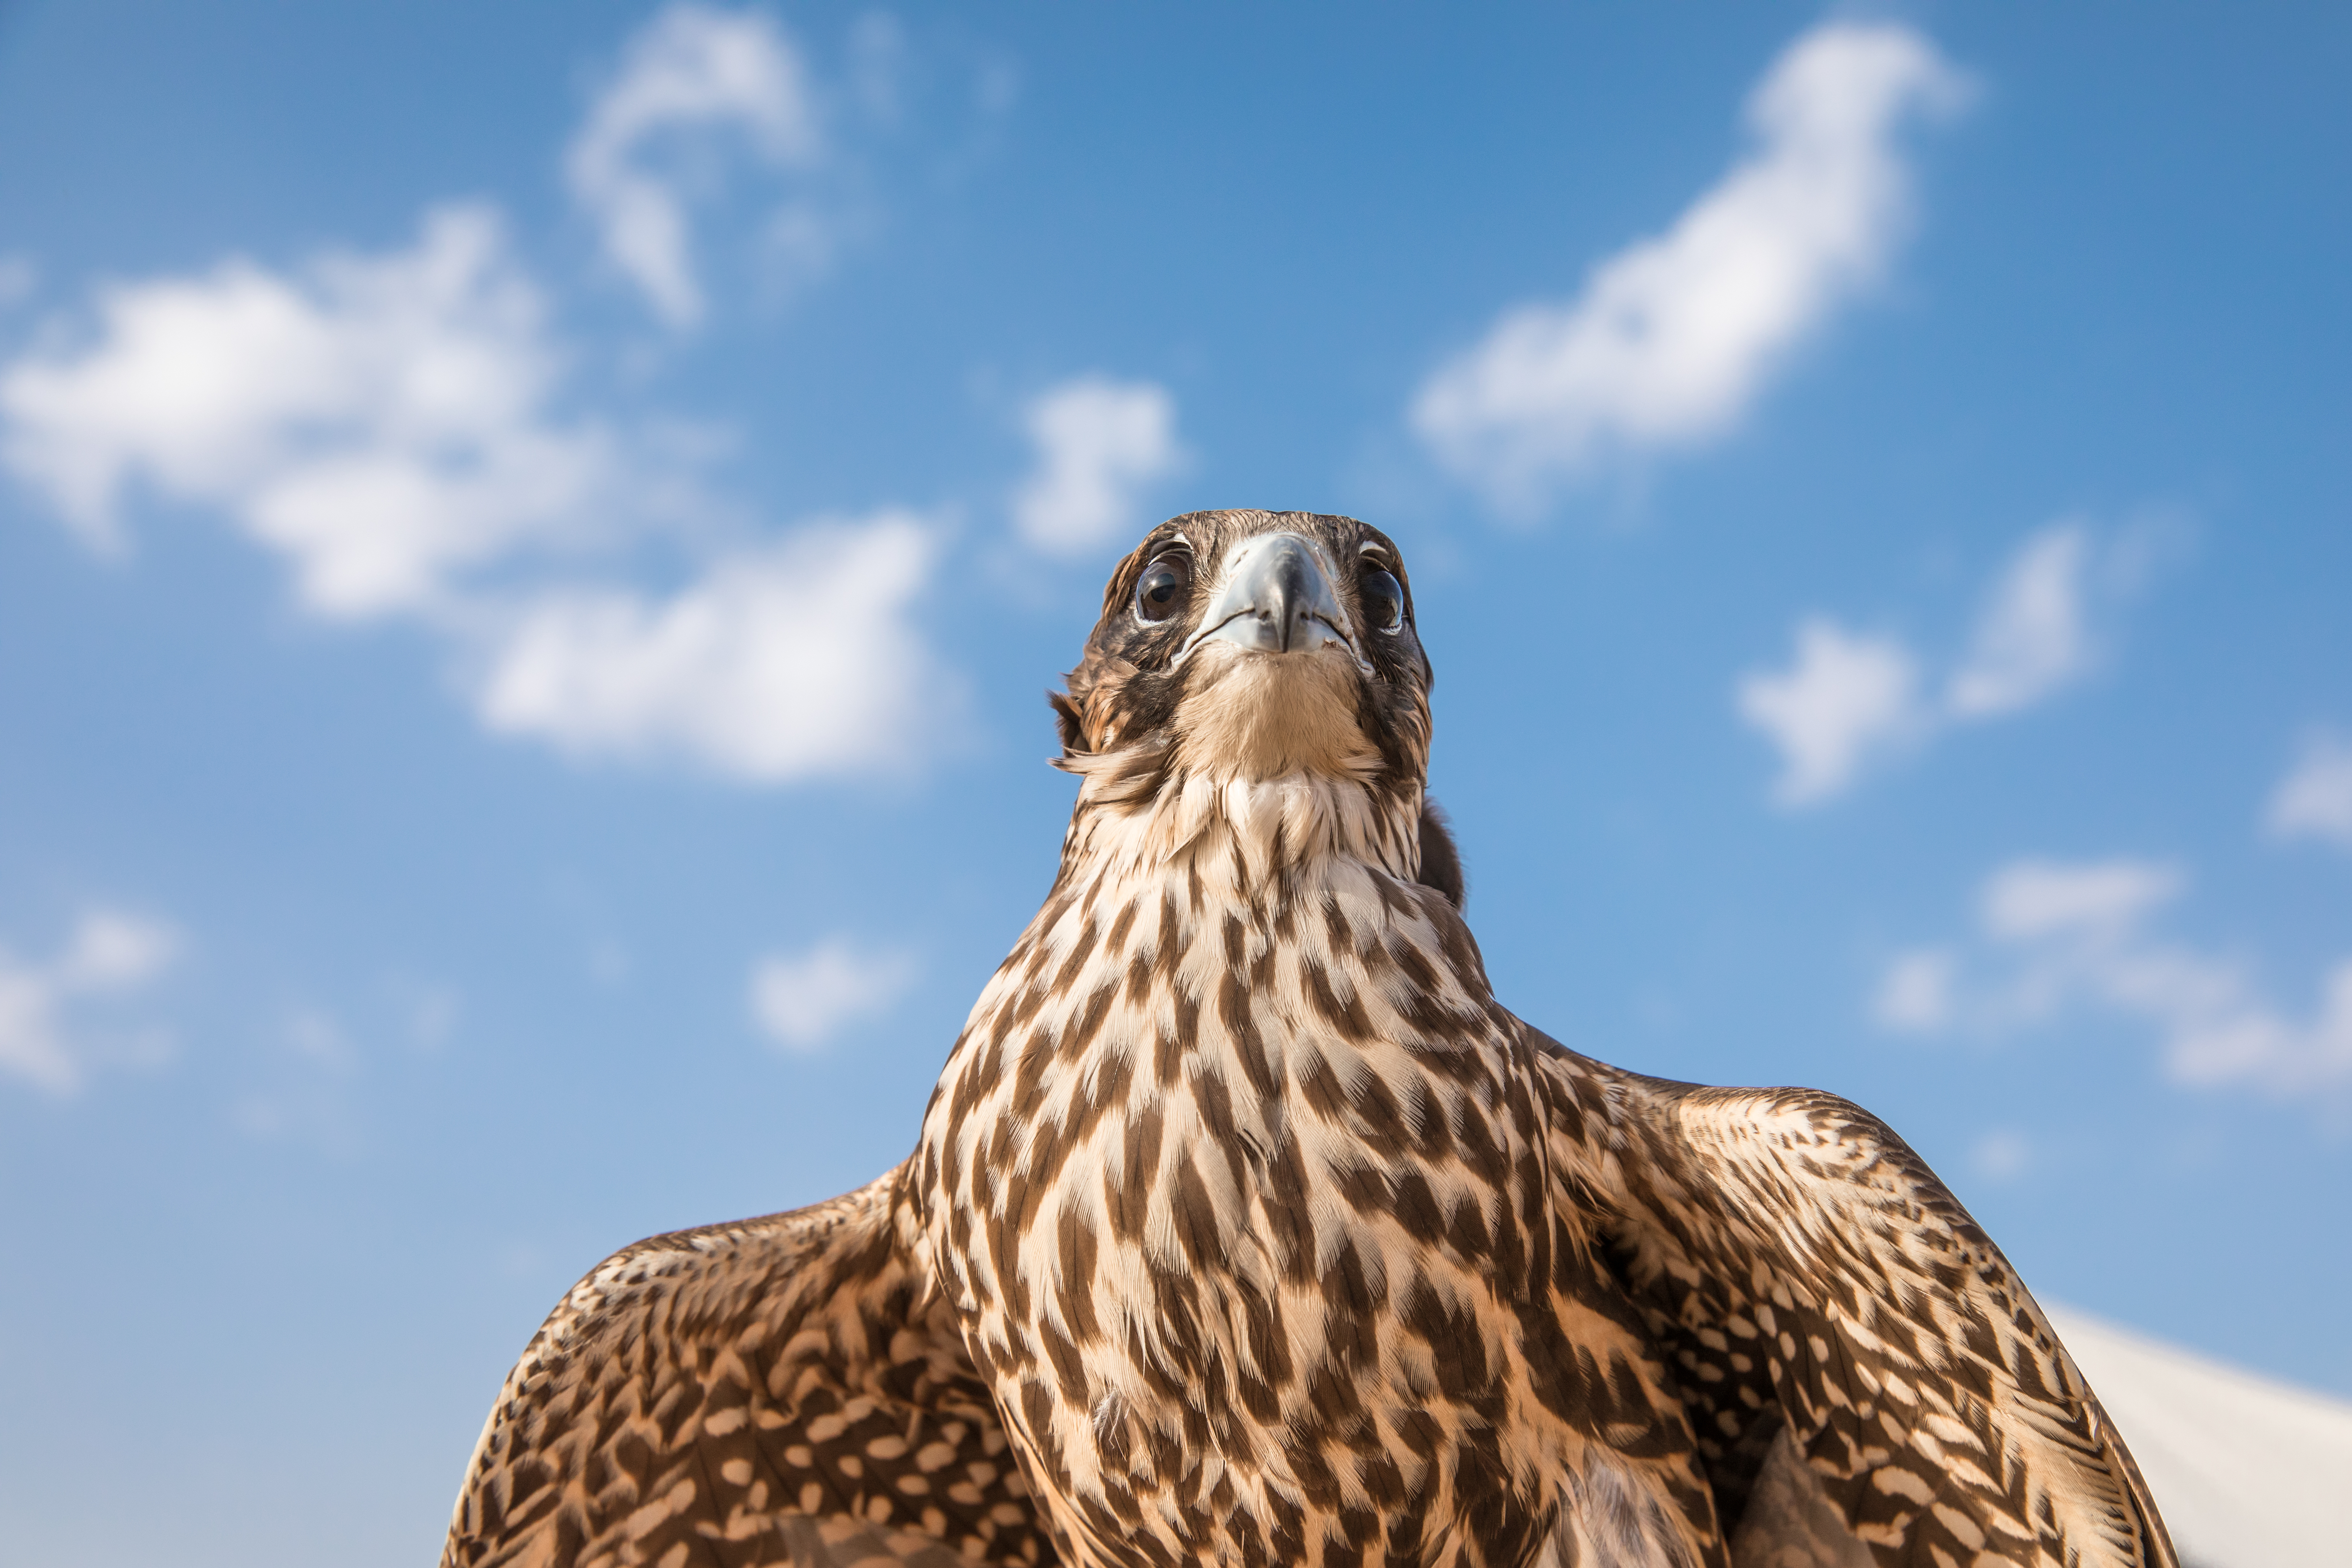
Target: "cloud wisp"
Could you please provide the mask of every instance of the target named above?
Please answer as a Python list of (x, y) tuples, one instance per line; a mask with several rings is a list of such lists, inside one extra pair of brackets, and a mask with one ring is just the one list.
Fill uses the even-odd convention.
[(94, 1065), (124, 1058), (151, 1060), (163, 1052), (168, 1041), (151, 1029), (126, 1036), (102, 1028), (89, 1014), (149, 986), (173, 964), (182, 945), (175, 931), (157, 921), (120, 910), (97, 908), (81, 917), (63, 949), (47, 963), (23, 959), (0, 946), (0, 1069), (61, 1097), (79, 1090)]
[(120, 552), (129, 542), (121, 517), (126, 492), (142, 484), (163, 499), (218, 510), (253, 541), (288, 558), (307, 608), (349, 619), (432, 605), (452, 574), (526, 545), (578, 536), (596, 523), (617, 477), (609, 440), (593, 426), (559, 422), (549, 410), (562, 356), (546, 333), (541, 297), (511, 260), (499, 216), (477, 205), (429, 214), (415, 247), (375, 257), (332, 253), (293, 276), (232, 259), (202, 275), (117, 286), (100, 293), (90, 341), (31, 352), (0, 371), (1, 457), (95, 547)]
[(937, 534), (914, 513), (886, 512), (860, 521), (804, 529), (782, 542), (720, 558), (696, 582), (666, 600), (618, 587), (553, 587), (493, 616), (475, 689), (482, 720), (497, 732), (541, 737), (572, 753), (635, 758), (692, 757), (747, 781), (778, 783), (816, 774), (898, 771), (921, 761), (948, 721), (954, 684), (929, 651), (908, 611), (929, 578)]
[(2273, 836), (2284, 839), (2314, 838), (2352, 852), (2352, 743), (2334, 735), (2321, 732), (2309, 738), (2296, 764), (2278, 784), (2270, 798), (2265, 816), (2266, 827)]
[(2009, 1183), (2030, 1170), (2034, 1163), (2034, 1149), (2030, 1137), (2016, 1129), (1996, 1128), (1983, 1133), (1970, 1149), (1971, 1163), (1982, 1178), (1994, 1183)]
[(2123, 858), (2101, 861), (2015, 860), (1994, 870), (1980, 889), (1975, 942), (1917, 948), (1895, 956), (1883, 973), (1870, 1009), (1879, 1026), (1898, 1033), (2007, 1037), (2086, 1009), (2138, 1021), (2158, 1032), (2166, 1073), (2189, 1087), (2245, 1086), (2280, 1096), (2352, 1092), (2352, 955), (2331, 967), (2308, 1017), (2298, 1020), (2269, 996), (2250, 963), (2168, 939), (2151, 928), (2188, 885), (2178, 867)]
[(1048, 554), (1076, 558), (1129, 541), (1143, 524), (1143, 503), (1152, 488), (1181, 471), (1188, 458), (1177, 434), (1176, 404), (1167, 389), (1149, 382), (1121, 382), (1091, 374), (1062, 382), (1037, 395), (1025, 409), (1024, 426), (1036, 452), (1034, 469), (1013, 497), (1012, 511), (1017, 532), (1031, 546)]
[(650, 538), (730, 532), (724, 510), (702, 496), (698, 475), (620, 420), (564, 416), (558, 405), (580, 395), (574, 353), (551, 329), (541, 294), (510, 255), (499, 217), (486, 207), (451, 207), (428, 215), (415, 246), (380, 256), (334, 255), (286, 274), (238, 259), (200, 275), (120, 286), (101, 294), (88, 338), (36, 349), (0, 370), (0, 458), (102, 554), (126, 552), (125, 503), (137, 490), (216, 515), (289, 564), (301, 606), (330, 621), (410, 619), (444, 641), (478, 717), (494, 732), (551, 741), (571, 754), (671, 760), (752, 783), (903, 770), (929, 750), (951, 690), (908, 610), (929, 584), (936, 531), (902, 510), (701, 550), (667, 596), (582, 574), (590, 557), (616, 555)]
[(847, 1024), (886, 1012), (913, 978), (916, 965), (908, 955), (894, 952), (869, 952), (841, 937), (831, 937), (803, 952), (769, 954), (755, 963), (747, 988), (753, 1022), (779, 1047), (800, 1054), (824, 1049)]
[(2087, 524), (2068, 521), (2036, 532), (2021, 545), (1988, 595), (1963, 655), (1939, 682), (1924, 679), (1917, 657), (1896, 637), (1853, 631), (1818, 613), (1800, 621), (1788, 667), (1746, 672), (1734, 688), (1737, 712), (1776, 747), (1783, 763), (1774, 798), (1784, 807), (1816, 806), (1849, 790), (1874, 763), (1920, 745), (1947, 728), (2011, 717), (2063, 693), (2095, 668), (2100, 648), (2092, 626), (2100, 596), (2132, 573), (2099, 571), (2110, 555), (2128, 566), (2138, 552), (2128, 539), (2104, 552)]
[(2070, 522), (2047, 529), (2030, 538), (2015, 555), (1978, 620), (1968, 654), (1946, 684), (1945, 708), (1952, 719), (1966, 721), (2001, 717), (2034, 706), (2080, 678), (2091, 666), (2093, 654), (2085, 603), (2093, 540), (2084, 525)]
[(353, 1093), (365, 1059), (359, 1045), (334, 1014), (311, 1005), (289, 1008), (277, 1032), (269, 1084), (240, 1096), (230, 1107), (229, 1121), (240, 1133), (262, 1142), (285, 1141), (304, 1143), (331, 1155), (349, 1156), (359, 1150), (362, 1140)]
[[(696, 269), (688, 210), (689, 174), (661, 158), (666, 143), (735, 142), (775, 172), (806, 171), (817, 165), (827, 151), (816, 94), (798, 45), (771, 16), (757, 11), (729, 11), (685, 2), (662, 9), (627, 45), (619, 72), (596, 98), (566, 155), (566, 175), (573, 196), (597, 225), (607, 258), (669, 327), (688, 328), (702, 321), (708, 305)], [(784, 221), (804, 250), (828, 244), (814, 210), (788, 207)]]
[(28, 300), (38, 290), (40, 279), (39, 268), (30, 258), (16, 253), (0, 253), (0, 310), (10, 310)]
[(1612, 454), (1635, 456), (1696, 447), (1735, 427), (1777, 369), (1846, 301), (1878, 276), (1908, 225), (1910, 179), (1898, 142), (1907, 122), (1954, 108), (1966, 95), (1962, 79), (1922, 34), (1899, 25), (1834, 22), (1815, 27), (1787, 47), (1751, 96), (1746, 114), (1756, 146), (1662, 233), (1601, 261), (1572, 301), (1521, 305), (1504, 313), (1480, 343), (1443, 366), (1418, 392), (1410, 423), (1441, 464), (1511, 514), (1538, 512), (1559, 485)]
[(1742, 676), (1735, 694), (1738, 712), (1749, 724), (1766, 733), (1781, 752), (1783, 767), (1775, 795), (1786, 806), (1815, 805), (1843, 791), (1871, 759), (1924, 735), (1929, 724), (1920, 704), (1916, 662), (1899, 640), (1845, 630), (1826, 616), (1809, 616), (1798, 626), (1791, 663), (1784, 671), (1753, 671)]

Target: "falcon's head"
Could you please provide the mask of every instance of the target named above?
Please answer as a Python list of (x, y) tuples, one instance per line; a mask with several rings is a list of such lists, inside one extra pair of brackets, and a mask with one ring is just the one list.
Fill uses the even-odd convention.
[(1178, 780), (1253, 784), (1297, 777), (1364, 789), (1409, 820), (1419, 818), (1425, 880), (1460, 900), (1460, 881), (1449, 840), (1423, 795), (1430, 737), (1431, 665), (1417, 637), (1409, 575), (1400, 551), (1384, 533), (1351, 518), (1316, 513), (1232, 510), (1182, 514), (1154, 528), (1114, 572), (1082, 661), (1051, 700), (1060, 718), (1065, 767), (1092, 775), (1122, 758), (1120, 799), (1156, 795)]

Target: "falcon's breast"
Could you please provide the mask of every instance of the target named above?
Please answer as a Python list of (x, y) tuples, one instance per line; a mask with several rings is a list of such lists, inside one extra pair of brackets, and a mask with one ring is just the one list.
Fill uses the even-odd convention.
[(1528, 1563), (1559, 1520), (1563, 1485), (1604, 1491), (1650, 1562), (1699, 1562), (1722, 1551), (1687, 1417), (1634, 1307), (1598, 1256), (1591, 1217), (1556, 1205), (1548, 1101), (1516, 1022), (1496, 1004), (1453, 897), (1423, 882), (1427, 673), (1394, 545), (1349, 519), (1223, 514), (1177, 519), (1129, 560), (1066, 701), (1066, 763), (1085, 780), (1055, 891), (981, 999), (940, 1081), (920, 1149), (931, 1242), (944, 1284), (1063, 1537), (1087, 1561)]

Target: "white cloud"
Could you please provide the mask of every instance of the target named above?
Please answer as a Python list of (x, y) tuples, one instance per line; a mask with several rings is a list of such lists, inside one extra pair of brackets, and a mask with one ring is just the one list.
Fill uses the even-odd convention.
[(2047, 528), (2027, 541), (2000, 581), (1978, 626), (1967, 658), (1950, 679), (1946, 700), (1955, 718), (1976, 719), (2005, 715), (2039, 702), (2080, 676), (2090, 663), (2090, 642), (2085, 620), (2084, 576), (2092, 553), (2088, 531), (2078, 523)]
[(1953, 954), (1941, 948), (1922, 948), (1901, 953), (1887, 966), (1871, 1006), (1872, 1016), (1884, 1027), (1901, 1032), (1930, 1033), (1949, 1026), (1955, 1011), (1953, 990), (1956, 965)]
[(431, 606), (452, 576), (524, 544), (581, 534), (606, 506), (616, 479), (607, 443), (594, 429), (557, 425), (546, 410), (561, 358), (544, 334), (540, 297), (509, 258), (499, 216), (483, 207), (450, 207), (431, 214), (415, 247), (382, 257), (330, 256), (294, 278), (234, 259), (205, 275), (114, 287), (100, 293), (94, 342), (30, 353), (0, 371), (1, 458), (98, 548), (120, 550), (122, 491), (141, 480), (166, 498), (220, 510), (252, 539), (289, 559), (308, 607), (343, 618)]
[(338, 1020), (331, 1015), (319, 1008), (297, 1007), (286, 1019), (285, 1042), (292, 1055), (312, 1065), (338, 1074), (350, 1074), (359, 1067), (360, 1053)]
[(123, 286), (102, 293), (92, 342), (37, 351), (0, 370), (0, 456), (100, 548), (121, 546), (123, 494), (133, 483), (217, 512), (291, 565), (304, 607), (331, 619), (413, 616), (468, 656), (478, 714), (494, 731), (548, 740), (574, 753), (677, 758), (753, 782), (901, 767), (936, 747), (951, 698), (908, 610), (936, 557), (934, 532), (895, 512), (725, 549), (670, 599), (549, 575), (551, 569), (684, 515), (712, 521), (679, 453), (551, 413), (569, 356), (547, 331), (539, 294), (508, 255), (498, 217), (481, 208), (436, 212), (414, 247), (382, 257), (331, 256), (292, 276), (233, 260), (205, 275)]
[[(79, 1089), (93, 1062), (121, 1053), (121, 1042), (92, 1032), (78, 1016), (91, 1004), (138, 990), (153, 981), (171, 964), (179, 948), (178, 938), (169, 927), (143, 917), (102, 909), (90, 911), (79, 921), (66, 948), (47, 963), (22, 960), (0, 947), (0, 1071), (12, 1072), (53, 1093), (67, 1094)], [(131, 1055), (152, 1056), (154, 1037), (132, 1044)]]
[(1921, 730), (1915, 661), (1899, 642), (1844, 631), (1824, 617), (1811, 617), (1798, 627), (1792, 664), (1784, 673), (1751, 672), (1741, 679), (1738, 690), (1738, 711), (1748, 722), (1767, 733), (1782, 753), (1783, 770), (1775, 793), (1784, 805), (1805, 805), (1828, 798), (1847, 787), (1865, 761)]
[(807, 529), (784, 543), (721, 559), (698, 581), (665, 601), (622, 589), (554, 589), (514, 605), (498, 619), (475, 695), (484, 722), (501, 732), (539, 736), (578, 754), (679, 758), (761, 783), (901, 766), (936, 747), (949, 685), (908, 614), (936, 553), (936, 533), (909, 513), (886, 513), (860, 523)]
[(2045, 1025), (2072, 1010), (2089, 1007), (2150, 1025), (2160, 1037), (2165, 1068), (2177, 1082), (2197, 1086), (2243, 1084), (2284, 1096), (2352, 1089), (2352, 956), (2333, 966), (2308, 1020), (2297, 1020), (2269, 996), (2248, 962), (2165, 939), (2149, 930), (2153, 919), (2186, 885), (2177, 868), (2131, 858), (2071, 863), (2036, 859), (2013, 862), (1992, 872), (1980, 892), (1978, 976), (1968, 984), (1958, 956), (1940, 952), (1934, 1005), (1904, 1009), (1888, 999), (1918, 993), (1921, 951), (1899, 954), (1883, 976), (1871, 1010), (1882, 1026), (1918, 1033), (1958, 1031), (1999, 1037)]
[[(572, 194), (598, 224), (607, 256), (645, 294), (656, 311), (672, 327), (690, 326), (701, 320), (706, 303), (695, 270), (687, 206), (689, 181), (682, 172), (659, 166), (654, 154), (664, 141), (731, 133), (772, 169), (809, 168), (824, 154), (821, 118), (807, 68), (792, 37), (771, 17), (758, 11), (726, 11), (691, 3), (671, 5), (656, 15), (628, 45), (620, 73), (599, 95), (568, 152), (566, 169)], [(813, 207), (791, 207), (777, 229), (781, 244), (804, 265), (829, 256), (832, 239), (827, 222)]]
[(2104, 565), (2117, 586), (2136, 581), (2147, 546), (2140, 531), (2128, 531), (2103, 551), (2085, 524), (2068, 521), (2036, 531), (2019, 547), (1995, 584), (1972, 630), (1967, 653), (1933, 699), (1923, 692), (1916, 657), (1897, 638), (1849, 632), (1825, 616), (1811, 615), (1799, 624), (1791, 665), (1784, 671), (1750, 671), (1741, 677), (1735, 692), (1738, 712), (1774, 743), (1784, 763), (1775, 795), (1784, 806), (1815, 805), (1835, 796), (1856, 782), (1870, 763), (1907, 743), (1922, 743), (1948, 727), (2014, 716), (2056, 695), (2081, 679), (2094, 664), (2092, 573)]
[(1989, 1131), (1979, 1139), (1971, 1152), (1972, 1163), (1979, 1173), (1990, 1181), (2006, 1182), (2024, 1173), (2032, 1163), (2032, 1143), (2023, 1133), (2009, 1129), (1997, 1129)]
[(419, 1049), (435, 1052), (446, 1045), (456, 1033), (464, 1015), (463, 996), (452, 987), (436, 983), (406, 981), (396, 985), (396, 1003), (404, 1018), (409, 1042)]
[(2273, 835), (2284, 838), (2312, 837), (2352, 851), (2352, 744), (2324, 733), (2309, 739), (2295, 767), (2282, 780), (2268, 803), (2266, 825)]
[(1145, 524), (1140, 508), (1149, 488), (1180, 471), (1186, 458), (1177, 435), (1175, 400), (1163, 387), (1149, 383), (1122, 383), (1095, 374), (1065, 381), (1034, 398), (1025, 412), (1026, 429), (1037, 450), (1036, 468), (1013, 498), (1013, 511), (1018, 532), (1032, 546), (1050, 553), (1075, 557), (1127, 541)]
[(2136, 927), (2146, 915), (2177, 897), (2183, 880), (2171, 866), (2127, 859), (2076, 864), (2029, 858), (2004, 866), (1988, 879), (1981, 895), (1980, 921), (1986, 933), (1997, 939), (2010, 942), (2073, 937), (2111, 941)]
[(1692, 205), (1665, 234), (1641, 241), (1600, 264), (1572, 303), (1524, 305), (1505, 313), (1480, 344), (1441, 369), (1417, 395), (1411, 420), (1443, 464), (1511, 510), (1535, 510), (1550, 486), (1612, 448), (1635, 453), (1696, 445), (1731, 427), (1792, 349), (1879, 271), (1906, 226), (1908, 178), (1895, 134), (1910, 118), (1955, 106), (1964, 91), (1959, 79), (1924, 36), (1899, 25), (1841, 23), (1822, 24), (1797, 39), (1780, 58), (1747, 105), (1756, 149)]
[(847, 1022), (886, 1011), (915, 973), (912, 961), (903, 953), (862, 952), (844, 938), (828, 938), (802, 954), (772, 954), (756, 963), (749, 984), (750, 1007), (756, 1022), (776, 1043), (795, 1051), (814, 1051), (824, 1046)]

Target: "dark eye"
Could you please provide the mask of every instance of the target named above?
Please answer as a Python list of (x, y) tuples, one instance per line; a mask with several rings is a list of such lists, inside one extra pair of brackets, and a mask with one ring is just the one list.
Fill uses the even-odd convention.
[(1370, 626), (1381, 632), (1393, 633), (1401, 629), (1405, 620), (1405, 599), (1402, 587), (1395, 576), (1386, 570), (1375, 567), (1364, 572), (1360, 580), (1360, 595), (1365, 618)]
[(1180, 552), (1171, 552), (1154, 561), (1146, 570), (1138, 583), (1134, 606), (1139, 619), (1148, 623), (1163, 621), (1178, 611), (1185, 602), (1191, 584), (1191, 564), (1189, 557)]

